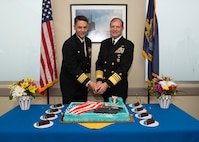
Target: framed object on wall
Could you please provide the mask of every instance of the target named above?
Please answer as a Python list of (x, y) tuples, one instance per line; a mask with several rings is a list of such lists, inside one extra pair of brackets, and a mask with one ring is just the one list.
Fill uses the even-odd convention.
[(73, 29), (74, 23), (74, 18), (79, 15), (83, 15), (87, 17), (89, 20), (89, 29), (87, 35), (91, 40), (94, 43), (98, 43), (105, 39), (110, 37), (110, 33), (109, 31), (110, 27), (110, 23), (111, 19), (116, 17), (122, 19), (124, 24), (123, 36), (126, 38), (127, 38), (127, 30), (126, 32), (127, 26), (127, 5), (125, 4), (72, 4), (70, 5), (71, 13), (71, 34), (72, 36), (75, 32), (74, 27)]

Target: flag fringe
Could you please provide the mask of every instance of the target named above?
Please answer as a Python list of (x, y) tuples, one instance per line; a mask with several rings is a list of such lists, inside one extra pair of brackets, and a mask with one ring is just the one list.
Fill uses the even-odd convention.
[(148, 60), (148, 56), (146, 52), (143, 50), (142, 49), (142, 54), (144, 57), (144, 58)]
[(44, 91), (48, 88), (52, 86), (57, 82), (58, 82), (58, 79), (54, 79), (53, 81), (47, 84), (43, 87), (39, 89), (38, 90), (39, 94), (40, 93)]

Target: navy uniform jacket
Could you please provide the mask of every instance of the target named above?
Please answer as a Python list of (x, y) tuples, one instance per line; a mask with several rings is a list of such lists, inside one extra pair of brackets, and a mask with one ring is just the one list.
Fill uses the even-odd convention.
[(87, 51), (87, 57), (85, 57), (83, 44), (81, 42), (75, 33), (74, 35), (64, 42), (62, 50), (62, 56), (63, 56), (61, 69), (60, 76), (60, 86), (63, 98), (63, 103), (69, 103), (73, 101), (86, 101), (87, 99), (87, 89), (86, 85), (90, 79), (89, 75), (91, 70), (91, 40), (87, 37), (85, 38)]
[(128, 74), (128, 70), (129, 70), (131, 66), (133, 61), (134, 45), (132, 42), (122, 37), (121, 37), (115, 45), (112, 45), (112, 38), (107, 39), (103, 41), (102, 41), (97, 61), (96, 62), (96, 77), (97, 81), (107, 82), (109, 86), (108, 90), (103, 94), (101, 95), (103, 96), (105, 101), (107, 101), (108, 97), (110, 97), (113, 95), (115, 95), (123, 98), (124, 102), (126, 100), (128, 92), (128, 77), (127, 79)]

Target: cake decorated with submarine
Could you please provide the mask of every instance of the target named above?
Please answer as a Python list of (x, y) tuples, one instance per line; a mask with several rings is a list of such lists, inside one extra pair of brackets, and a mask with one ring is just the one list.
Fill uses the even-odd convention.
[(126, 122), (130, 121), (130, 117), (129, 112), (124, 103), (121, 97), (113, 96), (111, 97), (109, 97), (109, 102), (97, 102), (93, 101), (81, 102), (74, 102), (70, 103), (66, 110), (63, 114), (63, 122)]

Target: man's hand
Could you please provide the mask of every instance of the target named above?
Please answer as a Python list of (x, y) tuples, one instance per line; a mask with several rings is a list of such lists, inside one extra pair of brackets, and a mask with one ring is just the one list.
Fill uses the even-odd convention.
[(105, 81), (104, 83), (100, 83), (98, 84), (97, 82), (97, 87), (95, 91), (97, 95), (98, 94), (102, 94), (107, 90), (108, 86), (108, 85)]
[(93, 93), (96, 87), (96, 83), (91, 81), (90, 81), (88, 85), (88, 89), (93, 91)]

